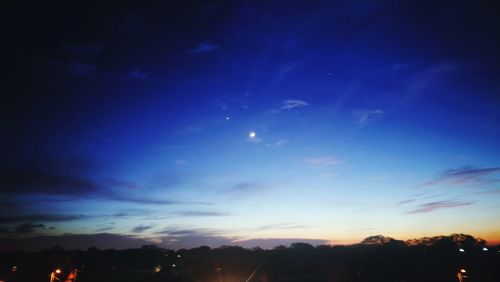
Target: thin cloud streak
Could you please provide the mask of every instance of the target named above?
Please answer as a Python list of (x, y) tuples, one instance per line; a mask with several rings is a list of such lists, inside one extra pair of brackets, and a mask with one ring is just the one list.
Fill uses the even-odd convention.
[(95, 230), (95, 232), (99, 232), (98, 233), (112, 230), (115, 228), (113, 227), (105, 227)]
[[(39, 169), (27, 168), (20, 168), (0, 167), (0, 184), (3, 188), (0, 194), (7, 194), (12, 196), (30, 194), (58, 196), (65, 197), (70, 200), (77, 200), (84, 196), (88, 199), (104, 199), (108, 201), (115, 201), (139, 204), (161, 205), (206, 204), (199, 202), (186, 202), (168, 199), (143, 197), (129, 194), (134, 191), (140, 192), (143, 187), (136, 183), (124, 180), (107, 178), (100, 181), (95, 181), (81, 176), (67, 175), (54, 171), (44, 171)], [(152, 183), (158, 186), (162, 184), (166, 185), (178, 183), (178, 179), (173, 181)], [(126, 196), (123, 190), (127, 191)]]
[(17, 222), (66, 222), (86, 219), (92, 217), (85, 215), (73, 215), (51, 214), (29, 214), (21, 215), (17, 214), (19, 215), (14, 215), (10, 216), (6, 215), (0, 217), (0, 224), (12, 223)]
[(191, 217), (213, 217), (228, 216), (231, 214), (224, 212), (204, 211), (183, 211), (185, 212), (180, 212), (176, 214), (180, 216)]
[(308, 227), (309, 226), (293, 223), (279, 223), (277, 224), (273, 224), (265, 225), (255, 228), (255, 230), (263, 231), (270, 230), (282, 230), (295, 229), (299, 229)]
[(15, 229), (15, 233), (20, 233), (24, 234), (33, 233), (38, 229), (45, 229), (45, 225), (43, 224), (27, 223), (25, 223), (20, 225)]
[(284, 145), (289, 141), (285, 139), (281, 139), (275, 142), (266, 144), (266, 147), (280, 147)]
[(413, 210), (406, 213), (409, 214), (424, 213), (431, 212), (437, 210), (453, 208), (457, 207), (464, 206), (472, 205), (474, 202), (449, 201), (434, 201), (436, 202), (431, 202), (419, 205)]
[(425, 182), (422, 186), (431, 186), (444, 184), (447, 185), (475, 185), (486, 184), (499, 181), (495, 179), (487, 179), (486, 176), (488, 176), (500, 173), (500, 167), (491, 167), (481, 168), (469, 166), (459, 168), (446, 170), (441, 173), (430, 181)]
[(132, 232), (137, 233), (141, 233), (154, 227), (150, 225), (141, 225), (134, 227), (132, 230)]
[(80, 177), (71, 176), (58, 173), (41, 171), (41, 170), (26, 168), (18, 168), (2, 167), (0, 170), (0, 174), (1, 180), (0, 185), (3, 187), (2, 192), (11, 194), (32, 193), (68, 195), (84, 195), (93, 193), (98, 191), (101, 188), (96, 183), (87, 179)]
[(267, 185), (261, 182), (257, 181), (248, 181), (244, 182), (236, 183), (227, 188), (222, 190), (222, 192), (223, 192), (229, 196), (237, 197), (238, 198), (255, 194), (264, 190), (267, 188)]
[(294, 99), (288, 99), (290, 100), (285, 100), (282, 102), (281, 109), (289, 110), (303, 107), (310, 106), (310, 104), (302, 100)]
[(361, 110), (355, 111), (354, 110), (353, 115), (355, 118), (357, 123), (361, 125), (364, 125), (378, 117), (384, 114), (384, 111), (379, 109), (374, 109), (376, 110)]

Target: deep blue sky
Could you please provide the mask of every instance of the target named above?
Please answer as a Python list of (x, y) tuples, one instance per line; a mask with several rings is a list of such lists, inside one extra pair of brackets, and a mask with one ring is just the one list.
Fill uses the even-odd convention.
[(2, 20), (5, 54), (2, 113), (0, 216), (0, 237), (14, 248), (35, 248), (65, 243), (68, 247), (131, 247), (150, 242), (171, 248), (229, 244), (272, 246), (301, 240), (315, 244), (356, 242), (369, 235), (382, 234), (402, 239), (462, 232), (500, 242), (500, 68), (500, 8), (491, 1), (243, 1), (172, 1), (150, 4), (72, 2), (35, 3), (6, 7)]

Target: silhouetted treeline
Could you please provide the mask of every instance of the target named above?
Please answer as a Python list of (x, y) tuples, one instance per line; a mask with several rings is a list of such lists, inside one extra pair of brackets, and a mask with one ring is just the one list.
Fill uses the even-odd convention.
[(458, 281), (457, 273), (464, 268), (464, 281), (499, 282), (500, 247), (486, 247), (484, 241), (468, 235), (454, 234), (454, 235), (420, 239), (405, 242), (382, 236), (371, 236), (359, 244), (344, 246), (314, 246), (304, 243), (295, 243), (287, 247), (279, 246), (271, 250), (249, 249), (233, 246), (225, 246), (213, 249), (205, 246), (191, 249), (171, 250), (162, 249), (152, 245), (144, 246), (140, 249), (118, 250), (100, 250), (93, 248), (83, 251), (70, 251), (57, 247), (36, 252), (20, 252), (0, 254), (0, 280), (7, 282), (27, 282), (48, 281), (50, 273), (61, 268), (61, 273), (56, 276), (64, 282), (69, 273), (77, 269), (77, 282), (123, 281), (127, 282), (138, 281), (213, 281), (222, 282), (245, 281), (254, 273), (250, 281), (396, 281), (422, 281), (437, 282)]

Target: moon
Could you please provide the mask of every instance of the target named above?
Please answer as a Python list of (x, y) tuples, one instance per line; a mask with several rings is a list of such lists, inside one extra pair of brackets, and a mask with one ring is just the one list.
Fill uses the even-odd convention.
[(250, 131), (248, 135), (250, 138), (255, 138), (256, 137), (256, 133), (254, 131)]

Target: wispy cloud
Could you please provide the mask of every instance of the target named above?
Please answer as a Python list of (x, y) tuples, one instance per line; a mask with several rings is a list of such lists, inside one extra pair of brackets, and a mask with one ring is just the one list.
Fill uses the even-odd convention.
[(120, 193), (116, 193), (114, 194), (109, 194), (104, 197), (108, 200), (126, 202), (140, 204), (162, 205), (169, 205), (182, 204), (181, 202), (169, 200), (170, 199), (153, 198), (149, 198), (132, 195), (125, 195)]
[(431, 86), (437, 82), (446, 78), (457, 71), (461, 66), (461, 64), (454, 62), (439, 62), (441, 63), (436, 63), (416, 72), (405, 81), (402, 81), (410, 91), (420, 91), (425, 89)]
[(109, 178), (103, 179), (105, 180), (100, 181), (100, 184), (105, 187), (110, 187), (123, 189), (132, 190), (137, 190), (141, 188), (138, 184), (133, 182), (119, 179)]
[(306, 63), (311, 61), (311, 57), (309, 56), (305, 56), (307, 57), (300, 58), (296, 60), (289, 62), (285, 64), (281, 65), (277, 71), (274, 81), (275, 84), (279, 84), (292, 72), (297, 68), (305, 64)]
[(392, 65), (389, 69), (389, 74), (385, 70), (379, 73), (384, 76), (393, 75), (397, 78), (395, 87), (390, 91), (385, 94), (378, 97), (378, 102), (385, 100), (388, 107), (400, 107), (404, 105), (417, 102), (425, 96), (433, 94), (433, 86), (440, 84), (459, 74), (459, 70), (468, 64), (461, 62), (447, 61), (435, 63), (435, 62), (424, 64), (417, 63), (414, 61)]
[(486, 184), (500, 181), (497, 179), (486, 178), (490, 176), (500, 173), (500, 167), (489, 167), (483, 168), (468, 166), (459, 168), (453, 169), (443, 171), (438, 175), (429, 181), (425, 182), (422, 186), (431, 186), (443, 184), (448, 185), (477, 185)]
[(230, 214), (225, 212), (207, 211), (182, 211), (184, 212), (180, 212), (176, 213), (180, 216), (193, 217), (210, 217), (227, 216)]
[(266, 147), (278, 147), (282, 146), (288, 142), (289, 141), (285, 139), (281, 139), (277, 141), (274, 141), (276, 142), (266, 144)]
[(199, 228), (187, 228), (171, 227), (167, 227), (160, 231), (154, 233), (159, 234), (164, 234), (172, 236), (192, 236), (196, 235), (211, 236), (218, 235), (222, 233), (222, 231), (218, 230), (207, 229)]
[(384, 111), (379, 109), (374, 109), (376, 110), (358, 110), (353, 112), (353, 115), (356, 120), (357, 124), (364, 125), (378, 117), (384, 114)]
[(418, 200), (417, 198), (409, 198), (411, 199), (407, 199), (399, 201), (394, 204), (396, 206), (406, 205), (407, 204), (412, 203)]
[(159, 237), (162, 243), (162, 245), (168, 248), (178, 249), (183, 248), (191, 248), (194, 246), (200, 246), (219, 247), (223, 245), (232, 245), (237, 238), (235, 237), (221, 235), (220, 232), (214, 230), (200, 229), (184, 229), (168, 228), (162, 232), (166, 235)]
[(282, 109), (289, 110), (302, 107), (309, 106), (310, 106), (310, 104), (302, 100), (294, 99), (288, 99), (290, 100), (286, 100), (282, 101), (281, 106), (280, 108)]
[(324, 156), (309, 158), (305, 160), (305, 164), (306, 163), (316, 166), (325, 166), (336, 165), (340, 164), (340, 162), (335, 156), (329, 155), (328, 156)]
[[(85, 177), (72, 174), (66, 174), (63, 172), (49, 168), (45, 170), (34, 168), (25, 167), (21, 168), (0, 167), (0, 186), (3, 188), (0, 194), (20, 195), (25, 194), (41, 194), (49, 196), (60, 196), (74, 200), (78, 199), (82, 196), (93, 199), (103, 199), (111, 201), (118, 201), (141, 204), (167, 205), (176, 204), (182, 204), (182, 202), (169, 199), (163, 199), (160, 197), (145, 197), (131, 194), (134, 192), (141, 192), (142, 187), (136, 183), (124, 180), (107, 178), (99, 181), (93, 180)], [(195, 203), (184, 203), (187, 204), (197, 204)], [(125, 189), (127, 193), (123, 193)], [(160, 183), (153, 183), (158, 185)]]
[(188, 51), (191, 53), (205, 53), (212, 52), (216, 51), (220, 49), (220, 46), (218, 45), (213, 44), (205, 42), (200, 42), (202, 43), (198, 43), (196, 47)]
[(281, 83), (287, 75), (295, 69), (300, 63), (300, 61), (293, 61), (295, 62), (291, 62), (284, 65), (279, 68), (276, 77), (276, 83)]
[(244, 182), (236, 183), (225, 189), (222, 191), (231, 196), (239, 197), (243, 196), (247, 196), (261, 191), (267, 188), (267, 187), (264, 183), (257, 181), (248, 181)]
[(268, 230), (282, 230), (295, 229), (299, 229), (308, 227), (309, 226), (293, 223), (279, 223), (277, 224), (272, 224), (260, 226), (255, 229), (258, 230), (263, 231)]
[(0, 224), (10, 223), (15, 222), (63, 222), (79, 220), (86, 219), (90, 217), (84, 215), (52, 214), (28, 214), (22, 215), (18, 214), (16, 215), (7, 216), (5, 215), (0, 217)]
[(20, 225), (15, 229), (16, 234), (17, 233), (25, 233), (23, 234), (29, 233), (33, 233), (38, 229), (45, 229), (45, 225), (44, 224), (26, 223), (25, 223)]
[(132, 232), (137, 233), (141, 233), (154, 227), (150, 225), (141, 225), (134, 227), (132, 230)]
[(75, 195), (82, 195), (91, 193), (99, 190), (99, 186), (95, 183), (85, 178), (67, 175), (60, 173), (29, 168), (18, 168), (2, 167), (0, 169), (1, 183), (3, 193), (13, 193), (17, 194), (22, 193), (41, 193), (52, 194)]
[(114, 227), (103, 227), (94, 231), (97, 232), (102, 232), (109, 231), (114, 229)]
[(463, 206), (472, 205), (473, 203), (474, 202), (454, 201), (434, 201), (436, 202), (431, 202), (419, 205), (415, 207), (416, 208), (412, 210), (406, 213), (410, 214), (421, 213), (431, 212), (436, 210), (445, 209)]

